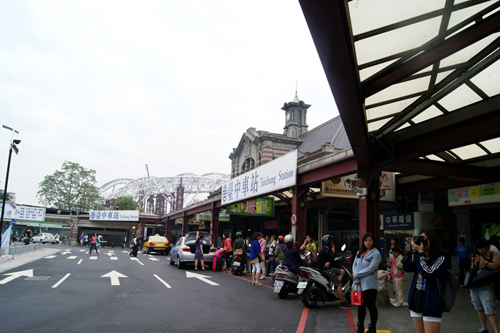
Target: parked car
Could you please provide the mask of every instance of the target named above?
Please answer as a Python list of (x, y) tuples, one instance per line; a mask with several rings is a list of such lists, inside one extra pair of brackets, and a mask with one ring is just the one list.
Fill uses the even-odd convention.
[(50, 233), (41, 233), (37, 235), (32, 237), (32, 242), (35, 243), (43, 243), (41, 244), (50, 243), (58, 243), (58, 240)]
[(142, 252), (145, 254), (149, 254), (149, 252), (158, 252), (167, 255), (170, 253), (171, 247), (170, 243), (166, 237), (158, 235), (148, 237), (143, 241)]
[[(188, 232), (184, 237), (180, 237), (176, 244), (172, 247), (170, 261), (170, 265), (178, 264), (177, 265), (178, 268), (183, 268), (187, 265), (194, 265), (195, 260), (194, 255), (195, 257), (196, 243), (195, 245), (196, 237), (196, 232)], [(204, 235), (203, 243), (203, 247), (204, 263), (211, 269), (214, 258), (216, 250), (213, 246), (211, 240), (210, 234), (207, 232), (200, 232), (200, 235)]]

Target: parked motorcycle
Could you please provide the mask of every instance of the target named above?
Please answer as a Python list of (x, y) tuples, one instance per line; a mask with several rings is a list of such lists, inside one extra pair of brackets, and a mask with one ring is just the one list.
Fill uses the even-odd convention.
[(240, 254), (237, 255), (233, 255), (232, 257), (231, 266), (231, 272), (233, 275), (237, 275), (242, 274), (245, 269), (245, 262), (242, 256), (247, 254), (238, 255)]
[[(282, 264), (281, 264), (276, 267), (275, 271), (272, 276), (273, 278), (274, 293), (278, 293), (278, 295), (281, 299), (285, 299), (288, 295), (288, 293), (297, 293), (298, 289), (298, 285), (300, 281), (300, 276), (291, 271), (290, 268)], [(303, 284), (306, 285), (305, 281)]]
[[(325, 302), (339, 301), (338, 292), (331, 281), (318, 270), (308, 267), (300, 267), (302, 278), (297, 293), (302, 295), (302, 301), (304, 305), (309, 308), (312, 308), (316, 306), (318, 301)], [(341, 282), (342, 284), (343, 295), (346, 301), (350, 304), (351, 296), (352, 275), (345, 265), (341, 265), (345, 272)], [(339, 257), (334, 259), (337, 262), (344, 262), (349, 257)], [(345, 249), (345, 244), (342, 248)]]

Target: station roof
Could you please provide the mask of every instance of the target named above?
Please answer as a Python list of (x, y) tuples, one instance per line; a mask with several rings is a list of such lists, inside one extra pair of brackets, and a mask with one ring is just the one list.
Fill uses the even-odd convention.
[(373, 169), (401, 172), (398, 182), (404, 191), (413, 192), (491, 182), (500, 180), (500, 27), (500, 0), (358, 0), (350, 1), (316, 0), (299, 0), (355, 156), (360, 177), (369, 178)]

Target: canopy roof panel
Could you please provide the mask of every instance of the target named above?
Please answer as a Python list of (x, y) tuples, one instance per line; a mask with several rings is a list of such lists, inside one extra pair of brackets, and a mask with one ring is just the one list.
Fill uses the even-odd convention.
[[(479, 160), (487, 168), (480, 179), (486, 181), (499, 170), (500, 128), (495, 122), (500, 120), (500, 0), (356, 0), (352, 1), (310, 0), (299, 0), (358, 163), (361, 169), (379, 168), (416, 174), (415, 169), (408, 164), (432, 162), (426, 166), (427, 176), (448, 177), (442, 167), (471, 172), (474, 176), (461, 178), (477, 182), (481, 172), (477, 170), (464, 169), (462, 165), (475, 163)], [(450, 181), (442, 183), (450, 187)]]

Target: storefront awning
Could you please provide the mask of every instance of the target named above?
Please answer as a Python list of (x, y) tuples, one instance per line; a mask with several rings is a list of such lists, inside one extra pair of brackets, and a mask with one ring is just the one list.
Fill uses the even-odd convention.
[(60, 228), (62, 227), (62, 223), (52, 222), (45, 222), (27, 221), (23, 221), (15, 220), (15, 225), (18, 226), (22, 226), (39, 227), (56, 228)]

